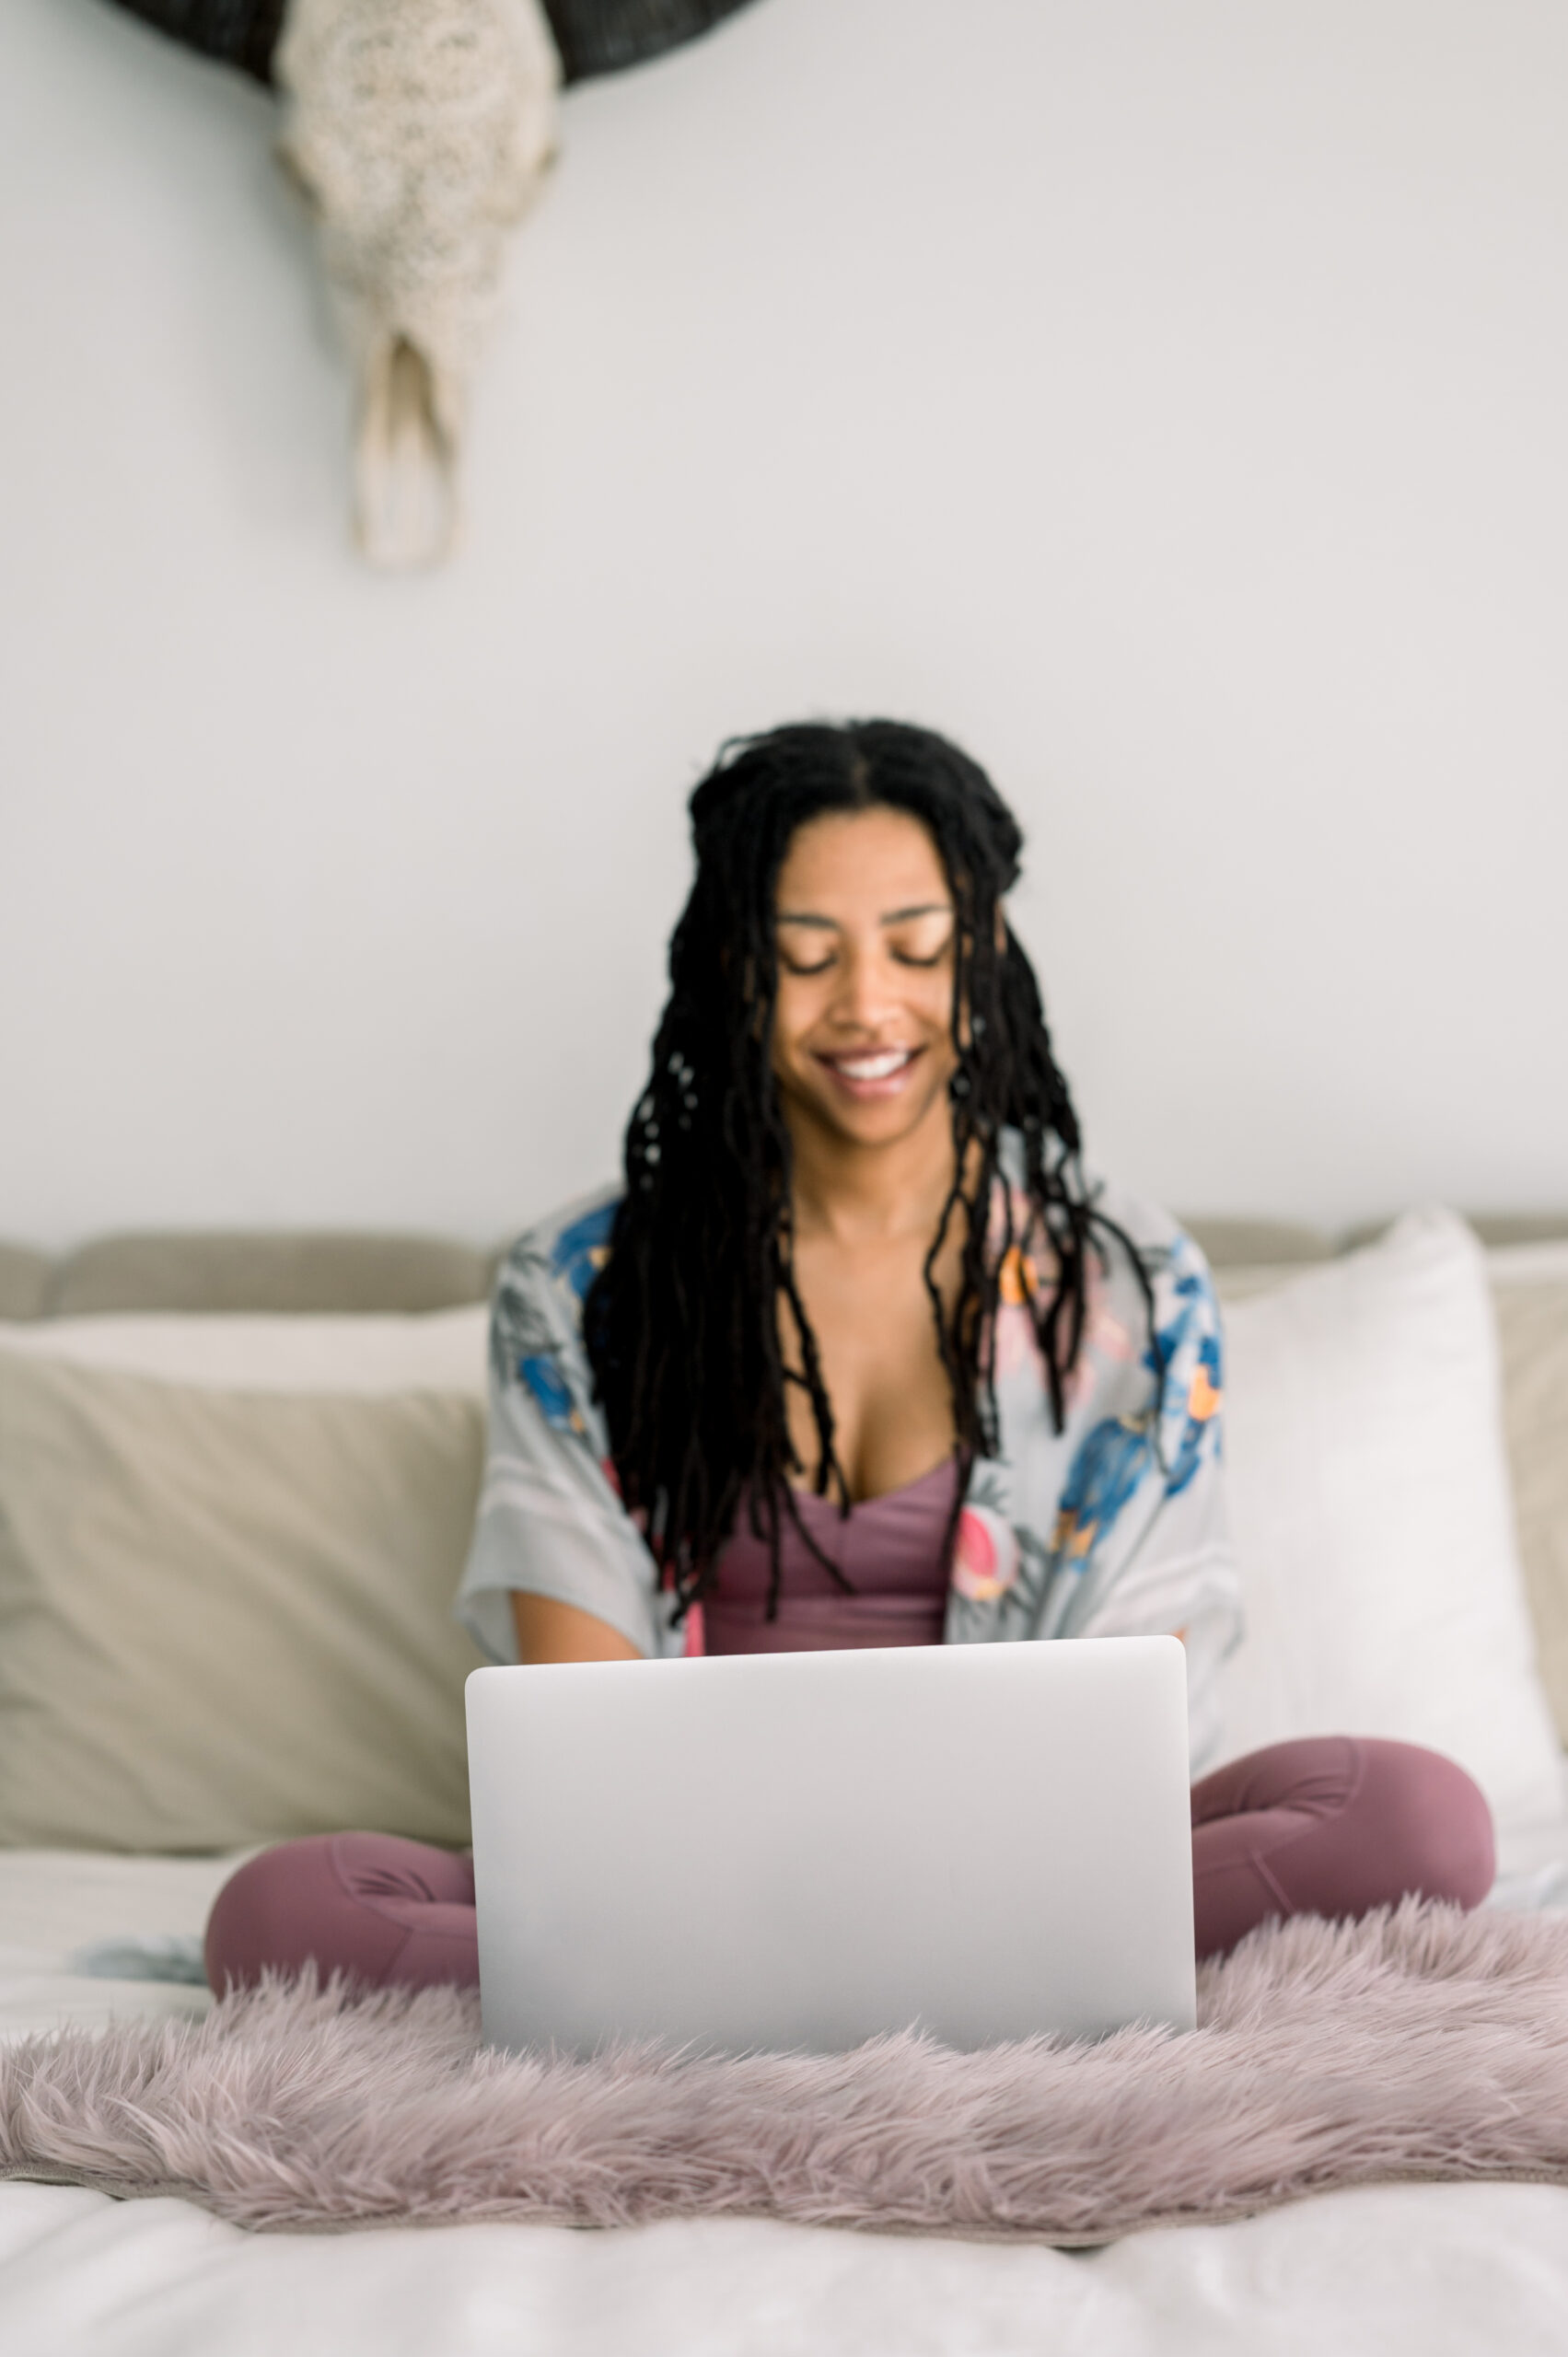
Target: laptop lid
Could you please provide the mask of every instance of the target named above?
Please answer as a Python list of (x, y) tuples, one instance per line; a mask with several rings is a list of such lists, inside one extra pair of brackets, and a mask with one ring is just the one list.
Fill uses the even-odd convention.
[(514, 2049), (545, 2043), (583, 2053), (611, 2038), (654, 2038), (711, 2050), (838, 2050), (914, 2024), (959, 2049), (1044, 2032), (1092, 2037), (1136, 2020), (1193, 2026), (1195, 2001), (1185, 1662), (1175, 1638), (1151, 1637), (481, 1668), (466, 1683), (482, 2008), (486, 2040)]

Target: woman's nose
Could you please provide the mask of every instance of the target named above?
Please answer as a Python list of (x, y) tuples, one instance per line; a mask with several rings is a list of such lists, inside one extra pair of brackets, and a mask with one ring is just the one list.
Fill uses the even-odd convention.
[(834, 1012), (839, 1019), (868, 1029), (876, 1028), (890, 1011), (894, 998), (892, 971), (885, 956), (879, 954), (879, 945), (852, 945), (847, 947), (840, 967), (840, 988), (836, 995)]

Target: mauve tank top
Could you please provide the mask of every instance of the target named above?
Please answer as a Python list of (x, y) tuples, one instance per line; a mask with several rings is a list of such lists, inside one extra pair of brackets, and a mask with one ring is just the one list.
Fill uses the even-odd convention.
[(776, 1618), (765, 1620), (771, 1567), (767, 1539), (752, 1536), (743, 1508), (735, 1532), (718, 1561), (716, 1585), (703, 1603), (703, 1647), (713, 1655), (937, 1643), (942, 1640), (947, 1585), (943, 1543), (953, 1504), (957, 1468), (949, 1458), (912, 1484), (854, 1505), (846, 1520), (830, 1500), (797, 1492), (796, 1505), (807, 1529), (854, 1585), (853, 1595), (842, 1591), (785, 1518), (780, 1535), (782, 1576)]

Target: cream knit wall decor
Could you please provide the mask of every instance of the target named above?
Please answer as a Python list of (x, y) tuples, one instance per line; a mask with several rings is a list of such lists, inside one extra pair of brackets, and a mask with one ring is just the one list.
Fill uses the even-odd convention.
[(468, 385), (497, 294), (507, 233), (536, 196), (556, 152), (558, 96), (563, 82), (632, 64), (705, 30), (745, 0), (122, 0), (132, 11), (191, 45), (277, 85), (283, 109), (279, 155), (313, 205), (321, 255), (358, 380), (354, 511), (357, 541), (371, 563), (394, 569), (430, 565), (449, 553), (460, 521), (459, 472)]
[(323, 261), (359, 380), (354, 513), (361, 545), (371, 561), (393, 566), (426, 563), (447, 552), (458, 523), (458, 466), (468, 382), (497, 288), (506, 232), (535, 195), (553, 154), (560, 63), (538, 0), (292, 0), (273, 64), (285, 108), (280, 151), (313, 203)]

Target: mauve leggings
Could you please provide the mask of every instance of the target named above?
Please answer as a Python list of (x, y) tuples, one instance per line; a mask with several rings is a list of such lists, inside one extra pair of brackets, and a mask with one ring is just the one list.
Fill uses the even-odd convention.
[[(1224, 1954), (1264, 1919), (1304, 1913), (1349, 1918), (1411, 1894), (1477, 1905), (1493, 1880), (1493, 1827), (1487, 1803), (1467, 1772), (1443, 1756), (1405, 1744), (1365, 1738), (1320, 1737), (1272, 1746), (1236, 1760), (1197, 1782), (1191, 1794), (1197, 1954)], [(324, 1973), (339, 1968), (371, 1986), (478, 1982), (472, 1865), (469, 1857), (394, 1835), (353, 1832), (296, 1840), (268, 1850), (239, 1869), (220, 1892), (206, 1930), (205, 1966), (214, 1991), (254, 1982), (266, 1967), (296, 1971), (312, 1957)]]

